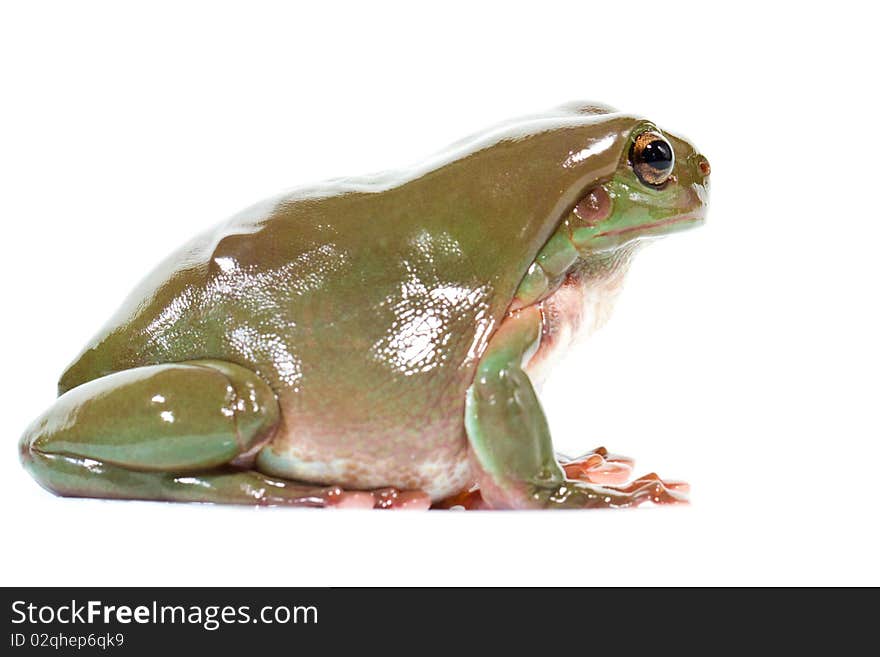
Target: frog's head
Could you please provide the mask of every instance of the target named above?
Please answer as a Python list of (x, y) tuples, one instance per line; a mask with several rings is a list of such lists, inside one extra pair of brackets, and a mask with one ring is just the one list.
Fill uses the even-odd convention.
[(649, 121), (638, 121), (630, 132), (616, 170), (610, 179), (592, 188), (575, 207), (569, 218), (572, 241), (579, 251), (598, 252), (616, 248), (638, 239), (660, 236), (700, 224), (704, 220), (708, 199), (710, 166), (707, 159), (686, 140), (659, 129)]

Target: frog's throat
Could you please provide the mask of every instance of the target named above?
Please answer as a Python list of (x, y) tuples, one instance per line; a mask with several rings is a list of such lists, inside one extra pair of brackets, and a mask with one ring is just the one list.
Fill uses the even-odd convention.
[(645, 224), (614, 229), (597, 233), (593, 236), (597, 238), (628, 235), (636, 233), (640, 235), (645, 234), (651, 234), (658, 229), (665, 228), (681, 224), (685, 224), (689, 225), (703, 223), (704, 216), (700, 213), (677, 216)]
[[(559, 232), (550, 240), (530, 267), (520, 284), (507, 312), (514, 312), (530, 306), (540, 304), (552, 296), (564, 286), (576, 281), (579, 286), (588, 286), (602, 283), (605, 279), (621, 270), (625, 270), (635, 252), (643, 242), (641, 232), (633, 239), (624, 240), (617, 246), (595, 250), (580, 250), (566, 247)], [(669, 230), (665, 225), (657, 230)]]
[(632, 257), (643, 242), (633, 241), (620, 248), (597, 253), (577, 261), (559, 286), (535, 304), (540, 308), (543, 325), (540, 341), (535, 352), (523, 362), (527, 372), (535, 385), (539, 386), (568, 351), (571, 346), (586, 338), (604, 325), (610, 317), (626, 276)]
[(627, 250), (638, 241), (657, 237), (702, 224), (706, 215), (703, 211), (698, 210), (664, 218), (651, 222), (598, 231), (594, 226), (573, 226), (567, 221), (563, 221), (540, 251), (526, 272), (515, 294), (509, 310), (513, 311), (538, 303), (556, 291), (578, 264), (592, 260), (598, 261), (616, 251)]

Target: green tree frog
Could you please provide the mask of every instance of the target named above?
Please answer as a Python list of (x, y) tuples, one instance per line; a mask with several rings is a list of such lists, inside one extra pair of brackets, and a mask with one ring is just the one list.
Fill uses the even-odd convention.
[(260, 202), (188, 242), (159, 265), (134, 291), (61, 376), (56, 402), (27, 428), (20, 443), (21, 461), (42, 487), (63, 496), (318, 507), (579, 509), (683, 501), (684, 486), (649, 475), (627, 484), (630, 462), (599, 449), (571, 462), (557, 457), (535, 387), (574, 338), (602, 324), (636, 247), (651, 238), (701, 224), (707, 207), (709, 164), (688, 142), (641, 118), (595, 104), (577, 103), (492, 128), (411, 169), (374, 176), (334, 180)]

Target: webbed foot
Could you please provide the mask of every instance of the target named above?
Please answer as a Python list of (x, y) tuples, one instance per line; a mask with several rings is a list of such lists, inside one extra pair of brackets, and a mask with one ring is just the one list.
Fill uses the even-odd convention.
[(475, 485), (468, 489), (448, 498), (438, 501), (431, 506), (431, 509), (442, 510), (481, 510), (490, 508), (483, 499), (478, 486)]
[(374, 503), (374, 508), (388, 510), (426, 510), (431, 507), (431, 500), (429, 495), (423, 491), (413, 490), (401, 490), (391, 487), (371, 491)]
[[(629, 481), (635, 464), (632, 458), (610, 453), (602, 446), (576, 458), (570, 459), (562, 455), (556, 455), (568, 481), (561, 485), (535, 489), (533, 496), (546, 508), (615, 508), (634, 507), (645, 503), (662, 504), (687, 504), (688, 500), (689, 485), (684, 482), (662, 479), (654, 472)], [(482, 510), (492, 508), (483, 498), (478, 487), (474, 487), (433, 504), (431, 509), (454, 510)]]
[(557, 453), (557, 459), (562, 467), (567, 478), (591, 483), (604, 484), (625, 484), (632, 476), (634, 460), (628, 457), (609, 453), (605, 447), (599, 447), (578, 457), (572, 459)]
[(605, 486), (579, 481), (567, 481), (561, 485), (550, 488), (536, 488), (532, 497), (546, 508), (624, 508), (635, 507), (645, 503), (662, 504), (688, 504), (687, 485), (681, 482), (665, 481), (653, 472), (638, 478), (623, 486)]

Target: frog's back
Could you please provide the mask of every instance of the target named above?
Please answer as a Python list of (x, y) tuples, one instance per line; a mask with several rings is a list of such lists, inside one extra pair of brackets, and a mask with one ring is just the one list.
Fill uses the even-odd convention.
[[(478, 357), (507, 308), (520, 279), (571, 198), (560, 198), (560, 172), (539, 157), (523, 157), (521, 141), (501, 141), (406, 178), (338, 183), (281, 197), (255, 206), (181, 248), (148, 277), (60, 379), (61, 392), (95, 377), (143, 365), (209, 358), (230, 361), (254, 370), (274, 388), (281, 405), (283, 422), (271, 445), (261, 452), (257, 465), (273, 474), (360, 487), (388, 485), (427, 489), (436, 497), (467, 484), (467, 456), (463, 424), (464, 400)], [(557, 165), (569, 150), (571, 136), (545, 130), (533, 136), (538, 153)], [(575, 120), (571, 130), (590, 131)]]

